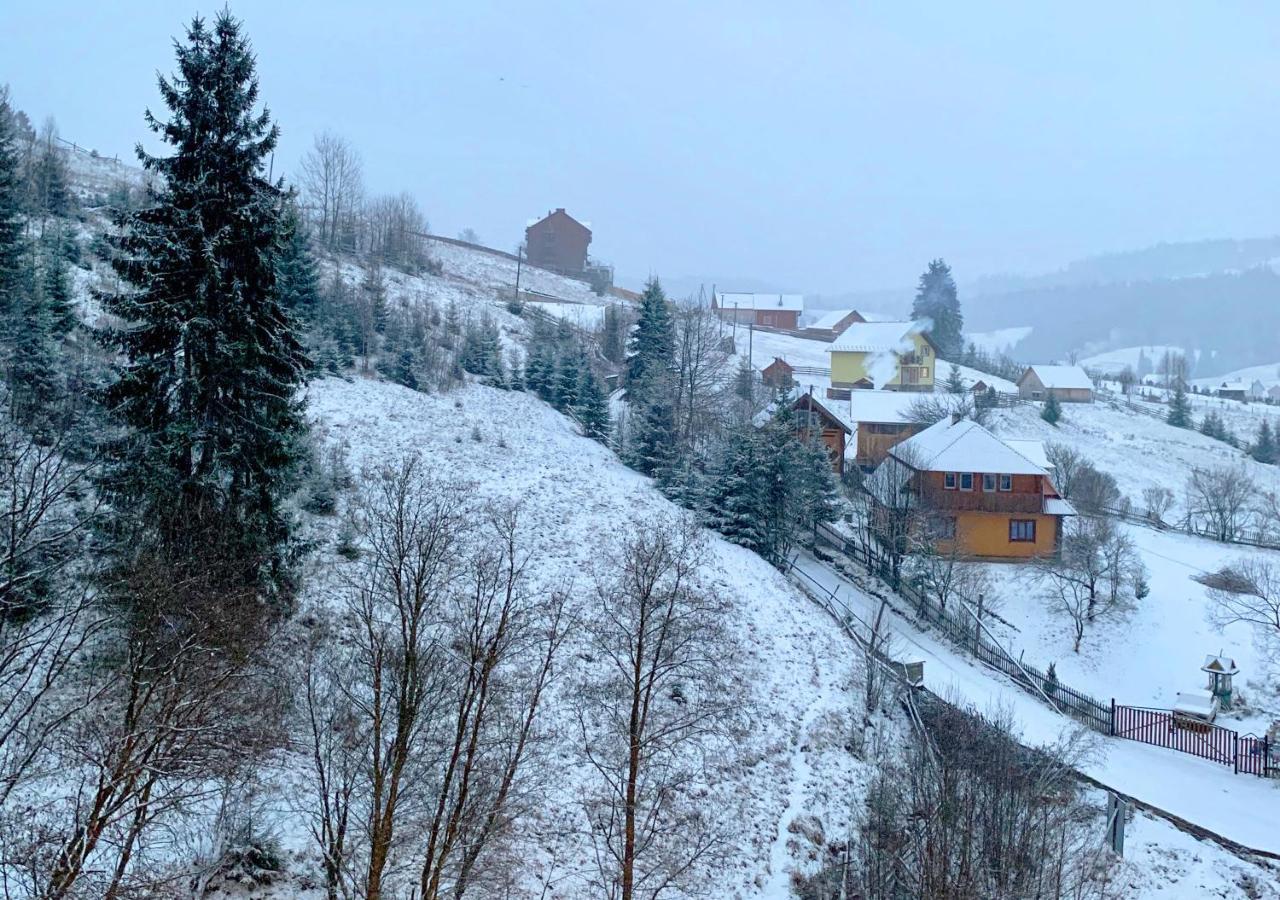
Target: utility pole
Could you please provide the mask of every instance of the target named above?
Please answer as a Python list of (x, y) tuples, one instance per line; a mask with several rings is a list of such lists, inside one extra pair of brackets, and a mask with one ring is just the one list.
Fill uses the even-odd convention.
[(519, 290), (522, 266), (522, 257), (523, 245), (517, 246), (517, 268), (515, 286), (515, 292), (514, 301), (519, 303)]

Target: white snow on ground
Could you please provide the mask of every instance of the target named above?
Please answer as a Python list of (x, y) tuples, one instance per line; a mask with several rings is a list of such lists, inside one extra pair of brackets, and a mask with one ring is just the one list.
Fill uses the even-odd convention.
[[(1080, 768), (1102, 783), (1196, 823), (1244, 845), (1269, 852), (1280, 852), (1280, 783), (1249, 775), (1235, 775), (1230, 768), (1185, 754), (1120, 739), (1108, 738), (1080, 727), (991, 670), (982, 667), (934, 634), (919, 631), (911, 622), (894, 613), (889, 624), (896, 641), (897, 659), (924, 661), (925, 687), (941, 697), (967, 701), (980, 710), (1009, 710), (1022, 727), (1024, 738), (1033, 743), (1051, 743), (1065, 733), (1073, 735), (1077, 746), (1088, 745), (1090, 752)], [(801, 556), (797, 566), (830, 591), (838, 591), (838, 596), (861, 618), (873, 616), (878, 602), (861, 587), (810, 556)]]
[(1140, 359), (1144, 355), (1153, 372), (1166, 351), (1193, 359), (1184, 348), (1168, 345), (1151, 345), (1119, 348), (1090, 355), (1079, 360), (1079, 365), (1092, 370), (1097, 370), (1107, 374), (1117, 374), (1127, 367), (1137, 372)]
[[(732, 600), (744, 691), (750, 692), (751, 733), (736, 759), (724, 760), (708, 801), (734, 811), (732, 864), (723, 877), (718, 896), (786, 897), (775, 890), (792, 866), (811, 867), (818, 848), (790, 828), (799, 812), (817, 818), (826, 834), (844, 837), (850, 805), (860, 796), (862, 765), (844, 750), (848, 729), (851, 653), (845, 637), (774, 569), (747, 551), (713, 537), (707, 575), (713, 586)], [(329, 440), (349, 442), (353, 468), (392, 461), (409, 450), (423, 454), (436, 472), (473, 481), (479, 497), (521, 500), (527, 536), (535, 556), (535, 577), (569, 577), (585, 587), (602, 548), (632, 523), (676, 510), (647, 480), (625, 467), (606, 448), (577, 434), (567, 419), (527, 395), (474, 386), (446, 395), (427, 395), (372, 381), (327, 379), (309, 388), (310, 410)], [(576, 815), (581, 783), (571, 760), (567, 758), (557, 797), (548, 797), (547, 809), (571, 818)], [(327, 548), (313, 559), (313, 591), (335, 582), (323, 569), (344, 564)], [(550, 710), (572, 732), (567, 707)]]
[(966, 345), (973, 343), (977, 349), (992, 354), (1006, 353), (1028, 337), (1033, 331), (1033, 326), (1013, 326), (985, 332), (965, 333), (964, 340)]
[(536, 308), (581, 329), (592, 330), (600, 328), (604, 321), (607, 307), (603, 305), (591, 305), (575, 303), (558, 303), (535, 301), (525, 301), (525, 305)]

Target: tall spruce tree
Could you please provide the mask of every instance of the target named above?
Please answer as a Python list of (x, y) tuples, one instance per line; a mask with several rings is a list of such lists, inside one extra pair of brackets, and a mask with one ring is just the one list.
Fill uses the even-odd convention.
[(730, 541), (757, 552), (763, 548), (764, 538), (762, 527), (766, 514), (760, 471), (759, 441), (754, 429), (749, 423), (733, 430), (722, 448), (708, 479), (705, 494), (707, 523)]
[(1173, 426), (1183, 428), (1192, 428), (1192, 420), (1190, 404), (1181, 380), (1175, 386), (1173, 394), (1170, 400), (1166, 421)]
[(577, 398), (574, 410), (587, 436), (603, 443), (607, 442), (610, 432), (610, 420), (608, 403), (598, 380), (588, 365), (583, 371), (577, 394)]
[(628, 345), (627, 378), (628, 399), (633, 404), (643, 404), (663, 392), (662, 384), (669, 375), (675, 351), (674, 324), (665, 294), (658, 280), (655, 276), (648, 281), (642, 294), (639, 318)]
[(49, 317), (51, 335), (58, 339), (65, 337), (77, 325), (71, 282), (64, 257), (59, 248), (62, 240), (56, 238), (45, 241), (42, 256), (42, 268), (40, 288), (44, 296), (44, 301)]
[(23, 270), (24, 244), (22, 212), (25, 192), (14, 111), (10, 103), (7, 87), (0, 87), (0, 322), (6, 321), (17, 308), (23, 285)]
[(178, 74), (157, 80), (168, 120), (146, 113), (147, 124), (174, 152), (157, 157), (137, 148), (143, 167), (154, 176), (147, 208), (122, 219), (110, 263), (129, 289), (101, 296), (104, 303), (125, 325), (104, 335), (121, 356), (117, 377), (105, 392), (108, 405), (130, 432), (115, 448), (112, 472), (105, 484), (119, 525), (150, 539), (149, 548), (181, 573), (189, 558), (199, 558), (227, 583), (269, 590), (285, 586), (284, 550), (290, 527), (279, 503), (299, 459), (305, 423), (298, 388), (304, 379), (305, 356), (279, 294), (276, 263), (284, 249), (284, 189), (265, 180), (265, 160), (276, 146), (278, 131), (267, 110), (257, 111), (259, 91), (252, 51), (238, 21), (223, 10), (210, 28), (197, 16), (176, 48)]
[(926, 271), (921, 275), (911, 314), (913, 319), (930, 319), (929, 334), (944, 358), (957, 358), (963, 350), (963, 320), (956, 286), (949, 267), (942, 258), (930, 261)]
[(1277, 462), (1277, 453), (1276, 440), (1272, 429), (1268, 421), (1264, 419), (1259, 427), (1256, 441), (1251, 450), (1252, 457), (1259, 462), (1269, 464)]
[(296, 202), (290, 197), (281, 223), (283, 234), (281, 249), (276, 261), (277, 290), (280, 303), (302, 327), (311, 325), (316, 318), (320, 301), (320, 287), (319, 276), (315, 262), (310, 250), (306, 233)]

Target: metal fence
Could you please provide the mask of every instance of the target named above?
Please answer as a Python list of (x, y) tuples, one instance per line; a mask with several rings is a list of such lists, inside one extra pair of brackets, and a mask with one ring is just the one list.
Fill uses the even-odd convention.
[[(917, 617), (942, 633), (954, 645), (987, 666), (1007, 675), (1014, 683), (1048, 705), (1099, 732), (1183, 752), (1233, 767), (1234, 772), (1280, 778), (1280, 754), (1274, 755), (1267, 737), (1241, 735), (1230, 729), (1178, 715), (1171, 711), (1119, 705), (1113, 699), (1107, 704), (1082, 691), (1073, 688), (1003, 647), (986, 627), (968, 599), (959, 597), (945, 606), (914, 585), (903, 581), (893, 590), (912, 605)], [(818, 541), (836, 550), (887, 583), (893, 582), (890, 561), (870, 543), (862, 544), (848, 539), (824, 525), (814, 530)]]

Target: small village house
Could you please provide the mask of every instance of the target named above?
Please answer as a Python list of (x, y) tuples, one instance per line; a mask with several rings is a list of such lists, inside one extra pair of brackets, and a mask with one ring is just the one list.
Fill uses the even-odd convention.
[(1248, 399), (1255, 401), (1261, 401), (1266, 399), (1267, 395), (1266, 387), (1261, 380), (1253, 380), (1250, 385), (1247, 393)]
[(828, 349), (831, 362), (831, 383), (833, 388), (881, 388), (904, 391), (933, 391), (938, 350), (927, 334), (923, 322), (864, 322), (850, 324)]
[(573, 218), (562, 208), (557, 208), (526, 228), (526, 258), (529, 264), (565, 275), (582, 276), (588, 268), (588, 247), (592, 239), (592, 232), (587, 226)]
[(955, 552), (971, 558), (1018, 559), (1051, 556), (1059, 550), (1064, 517), (1076, 514), (1070, 504), (1060, 497), (1046, 469), (977, 423), (954, 416), (943, 419), (891, 449), (869, 481), (876, 499), (885, 509), (913, 504), (917, 513), (916, 538), (941, 553)]
[(711, 307), (721, 319), (740, 323), (783, 330), (797, 330), (799, 317), (803, 313), (804, 303), (802, 295), (729, 292), (712, 295)]
[(1216, 389), (1215, 394), (1218, 398), (1242, 401), (1247, 399), (1249, 386), (1243, 381), (1237, 380), (1235, 381), (1225, 381)]
[(926, 425), (915, 420), (911, 409), (919, 398), (911, 393), (882, 390), (851, 390), (847, 404), (848, 412), (845, 418), (854, 430), (855, 438), (854, 463), (866, 469), (873, 468), (881, 462), (892, 447), (923, 430)]
[(1082, 367), (1071, 365), (1035, 365), (1027, 368), (1017, 382), (1019, 394), (1023, 399), (1038, 400), (1046, 400), (1051, 394), (1060, 402), (1094, 402), (1094, 386), (1092, 380)]
[(761, 376), (763, 383), (777, 389), (788, 390), (794, 383), (794, 368), (781, 357), (774, 357), (773, 361), (761, 371)]
[(865, 322), (867, 320), (855, 309), (839, 309), (824, 312), (813, 321), (806, 325), (801, 334), (805, 337), (828, 341), (833, 341), (842, 334), (852, 324)]
[(1270, 402), (1280, 402), (1280, 384), (1276, 384), (1268, 388), (1266, 392), (1266, 399)]

